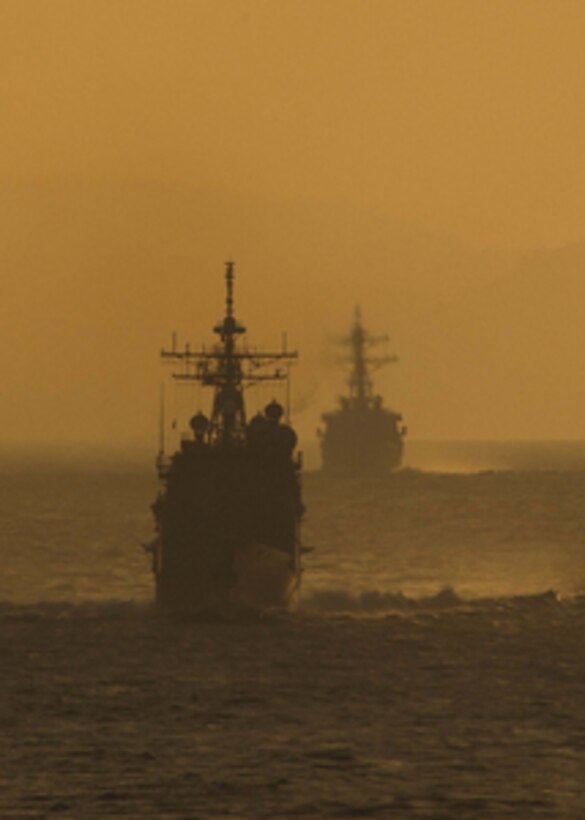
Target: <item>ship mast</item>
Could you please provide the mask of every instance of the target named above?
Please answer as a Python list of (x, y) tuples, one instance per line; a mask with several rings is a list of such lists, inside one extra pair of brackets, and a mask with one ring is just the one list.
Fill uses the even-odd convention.
[(364, 407), (369, 405), (373, 397), (373, 387), (370, 372), (386, 364), (398, 361), (397, 356), (367, 356), (367, 349), (377, 344), (388, 341), (388, 336), (373, 337), (363, 327), (360, 308), (356, 305), (354, 319), (354, 324), (350, 333), (344, 342), (349, 343), (351, 351), (349, 360), (352, 366), (348, 380), (348, 384), (350, 392), (350, 398), (358, 407)]
[(229, 260), (226, 264), (226, 292), (225, 315), (222, 321), (215, 325), (213, 332), (219, 336), (219, 343), (211, 350), (191, 351), (188, 345), (177, 351), (174, 337), (172, 350), (161, 350), (161, 358), (165, 361), (181, 362), (184, 368), (179, 372), (173, 372), (173, 378), (180, 381), (195, 381), (214, 389), (210, 428), (210, 440), (227, 442), (243, 439), (246, 422), (244, 391), (246, 386), (263, 381), (283, 381), (287, 379), (289, 369), (278, 367), (281, 362), (288, 365), (299, 356), (296, 351), (288, 352), (284, 344), (281, 352), (258, 352), (238, 348), (238, 337), (246, 333), (246, 328), (236, 320), (234, 313), (234, 262)]

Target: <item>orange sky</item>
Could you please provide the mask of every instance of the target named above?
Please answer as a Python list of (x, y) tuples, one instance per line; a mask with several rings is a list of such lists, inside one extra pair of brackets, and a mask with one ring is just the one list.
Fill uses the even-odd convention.
[[(585, 437), (582, 353), (585, 337), (574, 306), (585, 299), (582, 277), (585, 167), (585, 5), (579, 0), (211, 0), (4, 0), (0, 5), (0, 260), (4, 291), (1, 307), (4, 382), (3, 439), (148, 439), (153, 422), (143, 406), (156, 404), (156, 351), (174, 326), (184, 327), (194, 341), (208, 339), (208, 327), (221, 311), (222, 263), (229, 254), (236, 257), (244, 317), (264, 342), (278, 338), (278, 326), (285, 326), (305, 357), (296, 377), (297, 392), (314, 408), (299, 420), (309, 433), (343, 384), (340, 375), (329, 374), (326, 335), (343, 330), (358, 300), (378, 331), (389, 331), (403, 362), (381, 377), (384, 391), (407, 416), (413, 437)], [(525, 256), (520, 249), (553, 249), (573, 242), (559, 263), (553, 250)], [(540, 333), (552, 300), (559, 316)]]
[(211, 185), (276, 196), (332, 195), (413, 218), (480, 243), (523, 245), (556, 244), (582, 236), (584, 167), (582, 156), (585, 102), (585, 8), (580, 0), (473, 0), (330, 0), (281, 2), (173, 0), (66, 0), (4, 0), (0, 8), (2, 135), (1, 171), (12, 174), (122, 176)]

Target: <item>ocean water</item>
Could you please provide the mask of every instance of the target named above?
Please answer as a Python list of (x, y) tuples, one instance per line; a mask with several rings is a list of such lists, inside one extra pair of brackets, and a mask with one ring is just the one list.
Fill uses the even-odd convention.
[(4, 455), (0, 469), (1, 574), (0, 589), (0, 817), (433, 817), (584, 817), (585, 811), (585, 446), (581, 444), (421, 444), (410, 445), (405, 469), (382, 480), (328, 479), (314, 471), (304, 475), (304, 543), (315, 550), (306, 556), (301, 610), (288, 615), (267, 615), (243, 622), (196, 622), (161, 617), (152, 606), (153, 587), (148, 558), (140, 545), (153, 537), (149, 505), (157, 491), (153, 468), (147, 459)]

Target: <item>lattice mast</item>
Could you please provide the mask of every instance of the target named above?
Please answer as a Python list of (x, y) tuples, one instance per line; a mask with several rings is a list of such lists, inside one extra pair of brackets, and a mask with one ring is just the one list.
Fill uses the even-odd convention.
[(386, 335), (373, 337), (363, 327), (360, 308), (356, 305), (354, 317), (354, 324), (349, 336), (343, 341), (351, 347), (348, 360), (352, 366), (347, 383), (350, 391), (350, 397), (356, 404), (361, 406), (369, 404), (373, 398), (373, 385), (370, 375), (371, 371), (390, 363), (398, 362), (397, 356), (373, 356), (366, 354), (369, 348), (378, 344), (388, 342), (390, 338)]
[(176, 347), (176, 340), (174, 335), (172, 350), (161, 350), (162, 361), (181, 362), (184, 368), (179, 372), (173, 372), (173, 378), (179, 381), (195, 381), (214, 390), (210, 427), (210, 439), (227, 441), (243, 439), (246, 422), (244, 391), (245, 387), (265, 381), (282, 382), (288, 379), (288, 366), (298, 358), (298, 351), (287, 351), (284, 336), (282, 350), (278, 352), (257, 352), (238, 345), (238, 337), (246, 333), (246, 328), (236, 320), (234, 313), (234, 262), (228, 261), (226, 265), (226, 307), (224, 319), (214, 326), (213, 331), (219, 338), (219, 342), (210, 350), (191, 351), (188, 345), (179, 351)]

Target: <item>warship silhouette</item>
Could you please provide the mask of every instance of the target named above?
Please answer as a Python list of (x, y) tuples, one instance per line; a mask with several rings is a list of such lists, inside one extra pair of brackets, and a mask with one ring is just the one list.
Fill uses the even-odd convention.
[(338, 409), (322, 414), (323, 428), (318, 431), (321, 442), (322, 463), (324, 471), (331, 473), (368, 475), (383, 474), (400, 466), (407, 429), (401, 425), (402, 415), (384, 407), (382, 397), (375, 394), (371, 377), (372, 371), (386, 364), (398, 361), (396, 356), (371, 356), (368, 352), (371, 347), (379, 343), (389, 341), (387, 336), (373, 337), (365, 329), (362, 323), (360, 309), (356, 308), (353, 326), (349, 335), (343, 339), (343, 344), (349, 346), (349, 356), (344, 360), (351, 365), (348, 381), (349, 394), (340, 398)]
[(180, 367), (171, 374), (176, 381), (194, 381), (214, 391), (209, 417), (200, 410), (190, 419), (191, 435), (180, 442), (180, 448), (169, 458), (165, 453), (163, 421), (161, 425), (161, 442), (156, 464), (162, 487), (152, 507), (156, 524), (156, 537), (150, 546), (153, 557), (157, 604), (166, 609), (194, 612), (215, 611), (228, 614), (274, 607), (287, 608), (295, 603), (300, 588), (300, 522), (303, 510), (300, 480), (301, 456), (294, 453), (298, 437), (285, 420), (285, 409), (274, 400), (248, 421), (243, 389), (261, 382), (287, 382), (289, 366), (299, 355), (284, 348), (278, 352), (251, 352), (240, 339), (246, 328), (235, 319), (233, 302), (234, 262), (226, 262), (226, 305), (224, 318), (212, 329), (220, 340), (208, 350), (177, 349), (175, 334), (171, 350), (162, 349), (161, 358)]

